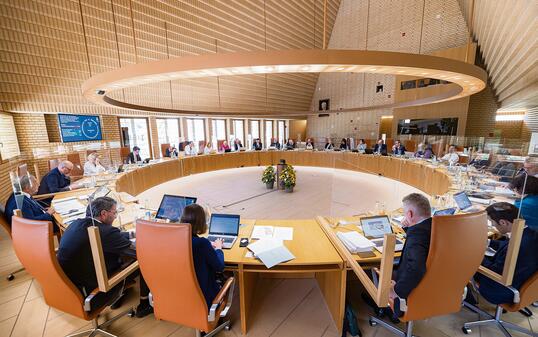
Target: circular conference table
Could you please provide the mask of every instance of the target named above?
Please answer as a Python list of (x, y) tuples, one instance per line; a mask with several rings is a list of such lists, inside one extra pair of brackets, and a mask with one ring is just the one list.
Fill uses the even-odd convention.
[[(140, 208), (133, 203), (137, 195), (151, 188), (175, 179), (195, 174), (218, 170), (252, 166), (277, 165), (281, 159), (294, 166), (308, 166), (343, 169), (379, 175), (399, 181), (417, 188), (429, 195), (441, 195), (448, 192), (452, 184), (446, 169), (434, 166), (426, 161), (410, 160), (393, 157), (366, 155), (348, 152), (296, 151), (248, 151), (242, 152), (181, 157), (177, 159), (163, 159), (116, 175), (113, 179), (107, 178), (111, 188), (117, 192), (123, 200), (125, 211), (120, 216), (122, 226), (133, 227)], [(261, 277), (311, 277), (316, 279), (338, 331), (341, 333), (344, 316), (347, 272), (350, 268), (334, 233), (338, 231), (361, 231), (356, 224), (360, 217), (328, 218), (281, 220), (242, 220), (239, 237), (250, 237), (253, 229), (254, 225), (293, 227), (293, 240), (283, 242), (296, 258), (268, 269), (258, 260), (247, 254), (248, 250), (237, 243), (230, 249), (224, 250), (226, 268), (238, 275), (241, 325), (242, 332), (246, 334), (249, 321), (249, 315), (258, 301), (254, 301), (257, 280)], [(365, 269), (385, 261), (381, 253), (375, 250), (368, 258), (353, 254), (353, 258)], [(67, 192), (56, 197), (61, 198), (91, 193), (87, 190)], [(340, 219), (350, 222), (345, 226), (335, 226)], [(62, 216), (57, 216), (58, 224), (63, 225)], [(400, 229), (393, 225), (396, 234)]]

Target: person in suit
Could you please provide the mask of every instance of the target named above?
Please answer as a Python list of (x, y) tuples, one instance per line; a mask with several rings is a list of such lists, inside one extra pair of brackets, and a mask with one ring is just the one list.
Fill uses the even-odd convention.
[(538, 158), (534, 157), (526, 157), (522, 168), (520, 168), (516, 174), (516, 176), (522, 174), (526, 174), (530, 176), (533, 176), (538, 178)]
[(236, 151), (240, 151), (243, 147), (243, 145), (240, 139), (236, 138), (235, 138), (233, 146), (233, 150)]
[(526, 220), (526, 225), (533, 230), (538, 231), (538, 178), (530, 175), (522, 174), (516, 176), (509, 185), (509, 188), (515, 191), (519, 198), (514, 203), (515, 206), (521, 210), (521, 217)]
[(313, 140), (310, 138), (308, 138), (306, 142), (306, 150), (313, 150), (315, 148)]
[[(136, 249), (129, 240), (135, 236), (135, 232), (125, 232), (112, 225), (117, 216), (117, 204), (115, 200), (109, 197), (101, 197), (92, 201), (86, 211), (86, 218), (78, 219), (69, 225), (62, 237), (57, 254), (58, 262), (67, 276), (85, 297), (95, 289), (98, 285), (87, 228), (96, 225), (99, 229), (107, 273), (109, 277), (123, 268), (122, 258), (136, 259)], [(154, 311), (149, 304), (149, 290), (142, 276), (140, 276), (140, 303), (136, 310), (136, 317), (143, 317)], [(134, 279), (140, 273), (132, 273), (128, 280)], [(118, 307), (122, 304), (120, 299), (120, 303), (116, 302), (112, 307)]]
[(459, 155), (457, 154), (455, 145), (450, 145), (449, 148), (448, 153), (444, 155), (441, 159), (442, 161), (446, 162), (450, 165), (454, 165), (458, 163), (459, 161)]
[(165, 155), (163, 156), (168, 157), (176, 157), (178, 156), (178, 152), (176, 148), (171, 143), (167, 149), (166, 148)]
[(385, 155), (387, 155), (387, 147), (384, 143), (383, 139), (379, 139), (375, 145), (373, 151), (374, 154)]
[(348, 149), (348, 146), (346, 138), (342, 138), (341, 142), (339, 146), (340, 150), (342, 150), (343, 151)]
[[(38, 201), (34, 200), (32, 196), (35, 195), (38, 189), (38, 184), (36, 178), (30, 175), (25, 175), (20, 178), (20, 186), (23, 196), (23, 201), (21, 207), (18, 207), (14, 193), (11, 194), (6, 203), (5, 208), (5, 214), (8, 224), (11, 224), (13, 213), (14, 210), (19, 209), (21, 210), (23, 218), (34, 220), (50, 221), (56, 224), (52, 216), (55, 212), (53, 207), (44, 208)], [(54, 226), (54, 231), (58, 233), (59, 229), (57, 225)]]
[(324, 148), (327, 151), (332, 150), (334, 149), (334, 145), (330, 138), (326, 138), (326, 142)]
[[(522, 285), (535, 273), (538, 271), (538, 232), (526, 226), (522, 235), (520, 247), (513, 278), (512, 285), (515, 289), (520, 290)], [(518, 217), (518, 208), (511, 204), (506, 202), (500, 202), (487, 206), (486, 211), (489, 219), (502, 236), (507, 236), (512, 230), (513, 221)], [(478, 284), (478, 291), (487, 301), (493, 304), (512, 304), (514, 300), (514, 293), (504, 286), (489, 278), (477, 272), (474, 277)], [(510, 240), (506, 238), (501, 240), (490, 240), (489, 246), (497, 252), (491, 257), (485, 256), (482, 265), (487, 268), (499, 274), (503, 273), (504, 265), (506, 258), (509, 241)]]
[(286, 144), (286, 149), (289, 150), (293, 150), (296, 146), (296, 145), (292, 138), (288, 139), (287, 143)]
[(400, 140), (396, 140), (392, 148), (392, 154), (397, 155), (405, 155), (406, 149), (401, 143)]
[(253, 144), (253, 150), (259, 151), (263, 149), (263, 144), (262, 144), (260, 139), (258, 138), (256, 138)]
[(38, 189), (38, 194), (45, 194), (54, 193), (72, 190), (77, 189), (82, 187), (82, 185), (77, 183), (72, 184), (69, 175), (73, 168), (73, 164), (69, 161), (61, 161), (58, 166), (47, 173), (42, 179)]
[(215, 152), (215, 151), (212, 146), (212, 144), (213, 143), (209, 142), (205, 145), (203, 153), (206, 154), (210, 154)]
[(367, 145), (364, 139), (360, 138), (357, 147), (357, 151), (362, 154), (365, 153), (367, 146)]
[(184, 152), (186, 156), (193, 156), (197, 155), (197, 152), (192, 141), (188, 141), (184, 148)]
[(423, 156), (424, 159), (430, 159), (435, 155), (433, 151), (433, 148), (431, 144), (426, 144)]
[(127, 158), (128, 163), (132, 163), (134, 164), (142, 161), (142, 159), (139, 154), (140, 153), (140, 149), (138, 146), (134, 146), (133, 149), (133, 150), (128, 156), (128, 160)]
[(272, 137), (270, 147), (273, 147), (279, 150), (281, 149), (281, 145), (279, 141), (277, 140), (279, 139), (273, 138)]
[(206, 238), (198, 236), (207, 232), (206, 214), (204, 210), (199, 204), (192, 204), (185, 207), (180, 222), (190, 224), (192, 229), (192, 248), (193, 260), (196, 274), (199, 285), (206, 300), (208, 307), (210, 307), (212, 302), (220, 290), (220, 286), (217, 282), (217, 273), (224, 271), (224, 255), (222, 249), (223, 242), (220, 238), (212, 243)]
[(94, 175), (102, 173), (106, 171), (106, 170), (100, 163), (98, 155), (96, 152), (92, 152), (94, 153), (90, 153), (87, 157), (87, 160), (84, 165), (84, 175)]
[(417, 193), (412, 193), (403, 198), (403, 206), (404, 218), (401, 223), (406, 233), (406, 239), (397, 268), (395, 276), (391, 282), (391, 288), (389, 296), (395, 302), (394, 311), (397, 316), (401, 316), (403, 313), (400, 309), (400, 301), (397, 299), (406, 299), (413, 290), (421, 281), (426, 271), (426, 262), (428, 255), (430, 243), (432, 218), (431, 217), (431, 207), (429, 201), (424, 195)]

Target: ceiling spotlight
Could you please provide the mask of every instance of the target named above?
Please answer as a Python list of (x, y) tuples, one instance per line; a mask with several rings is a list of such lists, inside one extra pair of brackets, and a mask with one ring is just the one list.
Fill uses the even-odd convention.
[(301, 69), (302, 71), (306, 71), (310, 70), (310, 67), (308, 66), (302, 66)]
[(345, 69), (344, 67), (340, 67), (336, 68), (336, 70), (341, 71)]

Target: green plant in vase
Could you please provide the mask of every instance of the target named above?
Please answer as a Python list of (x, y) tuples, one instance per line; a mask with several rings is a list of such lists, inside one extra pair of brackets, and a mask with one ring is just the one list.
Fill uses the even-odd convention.
[(288, 164), (282, 170), (279, 176), (279, 178), (285, 189), (285, 191), (289, 193), (293, 192), (293, 189), (296, 184), (296, 172), (292, 166)]
[(268, 166), (263, 172), (261, 181), (266, 184), (267, 189), (273, 189), (275, 180), (275, 170), (273, 166)]

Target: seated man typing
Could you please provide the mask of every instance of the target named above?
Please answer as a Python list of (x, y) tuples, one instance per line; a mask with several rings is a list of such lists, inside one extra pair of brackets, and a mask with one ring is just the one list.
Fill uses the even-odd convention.
[[(121, 256), (136, 258), (136, 251), (130, 240), (131, 233), (122, 231), (111, 225), (117, 216), (116, 201), (109, 197), (102, 197), (94, 200), (86, 211), (86, 218), (76, 220), (67, 228), (62, 237), (57, 255), (60, 265), (68, 277), (77, 287), (85, 297), (98, 287), (96, 275), (87, 228), (93, 225), (98, 226), (108, 275), (110, 277), (116, 272), (120, 271), (122, 267)], [(127, 277), (132, 279), (140, 274), (140, 303), (136, 310), (136, 317), (144, 317), (153, 311), (148, 298), (149, 290), (140, 273), (136, 272)], [(119, 307), (121, 300), (112, 306)]]
[[(532, 275), (538, 271), (538, 232), (533, 230), (526, 226), (522, 236), (519, 253), (512, 283), (512, 287), (518, 290)], [(497, 230), (503, 235), (507, 235), (511, 232), (513, 223), (518, 215), (518, 210), (514, 205), (504, 202), (500, 202), (488, 206), (486, 210), (488, 217)], [(487, 301), (493, 304), (509, 304), (513, 303), (514, 295), (508, 288), (500, 284), (481, 274), (477, 273), (474, 278), (479, 284), (479, 292)], [(506, 257), (509, 242), (508, 238), (507, 240), (491, 240), (489, 246), (497, 252), (493, 257), (485, 257), (482, 263), (483, 266), (499, 274), (502, 274)]]
[(82, 187), (80, 184), (75, 183), (71, 184), (71, 178), (67, 175), (72, 171), (73, 167), (73, 163), (69, 161), (61, 161), (58, 166), (47, 173), (42, 179), (39, 187), (38, 194), (45, 194), (61, 192), (76, 189)]
[(432, 217), (431, 219), (431, 208), (428, 200), (424, 195), (417, 193), (412, 193), (403, 198), (403, 203), (404, 219), (401, 224), (406, 232), (406, 239), (397, 270), (393, 278), (392, 285), (389, 297), (394, 300), (394, 311), (400, 317), (404, 308), (400, 308), (400, 301), (396, 298), (406, 299), (412, 291), (421, 281), (426, 271), (426, 261), (428, 256), (430, 244)]

